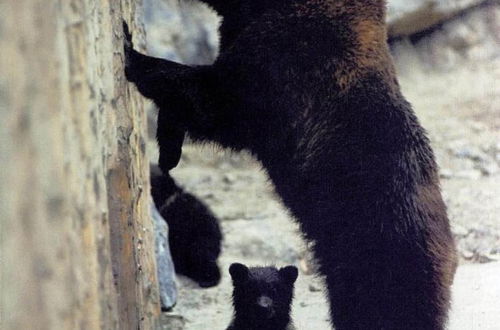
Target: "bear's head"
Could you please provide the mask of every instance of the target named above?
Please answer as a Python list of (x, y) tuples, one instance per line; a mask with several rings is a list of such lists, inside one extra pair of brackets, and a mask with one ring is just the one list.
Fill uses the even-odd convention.
[(259, 328), (265, 329), (270, 328), (284, 328), (290, 321), (290, 312), (293, 296), (294, 284), (298, 276), (298, 269), (293, 266), (289, 266), (279, 269), (272, 267), (255, 267), (249, 268), (243, 264), (235, 263), (230, 266), (229, 270), (234, 286), (233, 297), (233, 301), (235, 312), (235, 322), (247, 322)]

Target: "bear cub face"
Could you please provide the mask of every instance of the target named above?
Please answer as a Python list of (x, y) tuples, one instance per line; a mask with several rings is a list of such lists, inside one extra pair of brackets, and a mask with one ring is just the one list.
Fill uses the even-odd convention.
[(292, 325), (290, 314), (293, 297), (294, 284), (298, 276), (298, 269), (293, 266), (289, 266), (279, 269), (272, 267), (255, 267), (249, 268), (243, 264), (235, 263), (230, 266), (229, 270), (234, 286), (233, 294), (234, 318), (228, 330), (253, 329), (272, 329), (276, 330), (285, 329), (290, 329)]

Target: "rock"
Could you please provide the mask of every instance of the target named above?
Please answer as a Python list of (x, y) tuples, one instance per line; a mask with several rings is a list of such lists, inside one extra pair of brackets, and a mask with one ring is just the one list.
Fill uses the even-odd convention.
[(469, 230), (459, 224), (453, 223), (452, 226), (452, 231), (455, 236), (461, 237), (465, 237), (469, 234)]
[(1, 2), (0, 7), (0, 124), (0, 268), (0, 329), (156, 329), (160, 311), (154, 254), (153, 224), (149, 212), (149, 197), (143, 190), (147, 181), (146, 118), (141, 97), (124, 77), (123, 38), (122, 19), (128, 20), (136, 42), (140, 44), (142, 34), (135, 20), (135, 8), (141, 6), (141, 1), (75, 0), (61, 1), (21, 0)]
[(177, 298), (177, 290), (175, 280), (175, 268), (171, 257), (168, 238), (168, 226), (166, 222), (160, 214), (155, 206), (152, 203), (151, 208), (151, 212), (155, 227), (155, 233), (156, 243), (155, 247), (157, 267), (158, 276), (160, 291), (160, 296), (162, 308), (164, 310), (170, 310), (176, 304)]
[(472, 121), (470, 124), (471, 128), (475, 133), (479, 133), (484, 131), (488, 129), (488, 125), (485, 124), (485, 123), (477, 121)]
[(485, 0), (415, 0), (410, 1), (406, 0), (390, 0), (388, 6), (388, 14), (389, 32), (392, 37), (401, 36), (407, 36), (427, 29), (450, 18), (467, 9), (485, 2)]
[(482, 175), (480, 171), (472, 169), (470, 170), (462, 170), (455, 173), (455, 177), (461, 179), (476, 180), (480, 178), (481, 178)]
[(468, 260), (472, 260), (474, 256), (474, 253), (470, 251), (462, 251), (461, 254), (464, 259)]
[(499, 171), (499, 167), (497, 163), (491, 160), (487, 161), (483, 161), (478, 164), (477, 167), (482, 173), (484, 175), (489, 176), (497, 174)]
[[(430, 69), (437, 69), (444, 71), (455, 69), (460, 65), (482, 61), (490, 61), (498, 57), (500, 53), (499, 34), (496, 23), (500, 17), (500, 4), (496, 1), (482, 1), (470, 0), (470, 3), (482, 3), (482, 5), (469, 7), (465, 1), (456, 1), (458, 8), (463, 8), (463, 14), (449, 17), (450, 12), (444, 15), (435, 15), (431, 13), (439, 9), (439, 6), (434, 9), (425, 9), (424, 1), (412, 1), (400, 0), (411, 7), (416, 6), (424, 6), (413, 13), (408, 7), (409, 16), (405, 15), (405, 9), (393, 9), (392, 24), (390, 25), (391, 45), (399, 73), (408, 71), (414, 76), (415, 69), (422, 69), (426, 71)], [(424, 30), (434, 25), (438, 22), (442, 23), (434, 29)], [(425, 2), (429, 3), (444, 2), (444, 1), (430, 0)], [(428, 19), (420, 17), (428, 15)], [(451, 4), (454, 1), (445, 1)], [(455, 8), (453, 4), (450, 8)], [(397, 36), (402, 38), (393, 38)]]
[(489, 262), (500, 262), (500, 256), (497, 252), (492, 249), (492, 250), (487, 256)]
[(478, 161), (486, 159), (486, 155), (478, 148), (470, 146), (462, 146), (464, 147), (457, 148), (453, 150), (453, 152), (456, 157), (463, 158), (467, 158), (476, 161)]
[(183, 330), (185, 329), (186, 321), (182, 315), (173, 314), (169, 313), (162, 313), (160, 320), (160, 326), (159, 330)]
[(318, 287), (313, 284), (310, 284), (308, 287), (309, 291), (312, 292), (321, 292), (322, 290), (322, 289)]
[(497, 329), (500, 322), (500, 313), (498, 313), (498, 308), (500, 300), (500, 286), (497, 284), (500, 277), (500, 263), (488, 263), (490, 264), (472, 265), (464, 265), (459, 267), (457, 271), (452, 289), (452, 306), (449, 321), (449, 330), (476, 329), (492, 330)]
[(178, 62), (188, 64), (209, 64), (213, 62), (217, 54), (218, 40), (217, 30), (218, 26), (218, 19), (217, 15), (201, 2), (193, 1), (165, 0), (144, 0), (144, 19), (147, 35), (147, 40), (148, 50), (151, 55), (166, 58)]
[(491, 146), (490, 149), (491, 152), (494, 158), (497, 163), (500, 163), (500, 142), (495, 143), (497, 144)]
[[(218, 41), (217, 30), (219, 19), (215, 13), (199, 2), (181, 2), (177, 0), (144, 0), (146, 29), (148, 36), (148, 49), (154, 56), (162, 56), (189, 64), (207, 64), (213, 61), (217, 53), (217, 45)], [(391, 37), (406, 36), (422, 31), (442, 22), (470, 8), (486, 2), (488, 0), (416, 0), (412, 1), (402, 0), (390, 0), (388, 7), (388, 18), (389, 30)]]
[[(225, 244), (230, 244), (235, 241), (232, 254), (239, 255), (242, 260), (246, 259), (259, 258), (266, 260), (271, 264), (281, 265), (298, 264), (300, 257), (300, 252), (293, 247), (300, 244), (292, 235), (283, 231), (278, 231), (275, 224), (268, 221), (257, 222), (242, 220), (235, 220), (227, 223), (226, 229), (229, 229), (225, 235)], [(287, 220), (283, 218), (283, 223)]]
[[(464, 145), (466, 146), (452, 147), (451, 151), (455, 157), (465, 160), (471, 161), (470, 168), (480, 172), (482, 174), (488, 176), (497, 174), (499, 171), (499, 167), (495, 160), (487, 153), (483, 151), (479, 148), (468, 145)], [(465, 176), (469, 176), (473, 172), (469, 171), (470, 173), (465, 174)], [(472, 176), (473, 177), (477, 176), (475, 172)], [(465, 172), (463, 172), (462, 175), (463, 176)]]
[(445, 179), (449, 179), (453, 177), (453, 173), (450, 169), (446, 169), (444, 168), (439, 170), (439, 174), (440, 178)]
[[(495, 246), (497, 246), (500, 238), (497, 232), (489, 226), (477, 226), (473, 228), (470, 228), (465, 236), (457, 236), (458, 240), (457, 241), (458, 247), (461, 254), (464, 259), (478, 263), (488, 263), (496, 259), (491, 256), (495, 254)], [(453, 226), (453, 231), (455, 234), (455, 226)]]
[(234, 174), (229, 173), (225, 173), (227, 174), (224, 174), (223, 179), (224, 183), (229, 184), (233, 184), (235, 183), (237, 179)]
[(299, 262), (299, 267), (302, 273), (303, 273), (306, 275), (311, 275), (313, 272), (312, 268), (308, 262), (305, 258), (301, 258)]

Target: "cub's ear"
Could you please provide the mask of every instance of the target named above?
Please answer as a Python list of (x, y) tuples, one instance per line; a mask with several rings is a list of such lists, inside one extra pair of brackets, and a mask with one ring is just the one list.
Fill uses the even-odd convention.
[(229, 269), (229, 272), (232, 278), (233, 282), (241, 282), (246, 281), (249, 277), (249, 271), (248, 267), (242, 264), (238, 263), (232, 263)]
[(293, 266), (287, 266), (280, 269), (279, 272), (280, 277), (287, 283), (292, 284), (294, 284), (298, 276), (298, 271), (297, 267)]

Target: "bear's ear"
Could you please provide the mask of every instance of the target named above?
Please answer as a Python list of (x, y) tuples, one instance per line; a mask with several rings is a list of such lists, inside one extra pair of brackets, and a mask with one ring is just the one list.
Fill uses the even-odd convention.
[(232, 278), (233, 282), (241, 282), (246, 281), (249, 277), (249, 271), (248, 267), (242, 264), (238, 263), (232, 263), (229, 269), (229, 272)]
[(297, 267), (293, 266), (287, 266), (280, 269), (279, 272), (280, 277), (287, 283), (290, 284), (294, 284), (298, 276), (298, 271)]

